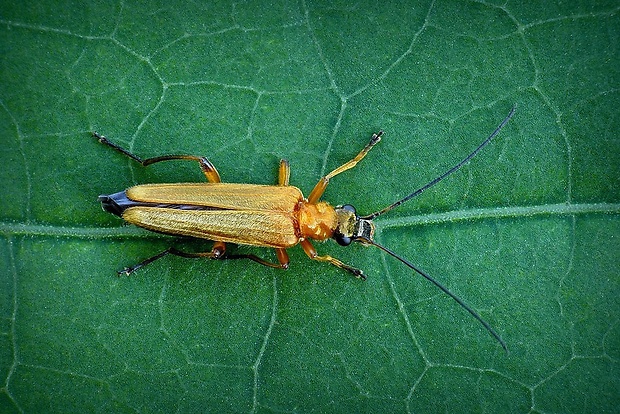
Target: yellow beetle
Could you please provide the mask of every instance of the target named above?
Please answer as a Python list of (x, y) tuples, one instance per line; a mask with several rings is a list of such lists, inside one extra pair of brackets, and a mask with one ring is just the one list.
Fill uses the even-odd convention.
[[(490, 136), (458, 164), (409, 195), (370, 215), (359, 216), (352, 205), (334, 207), (324, 201), (319, 201), (331, 178), (355, 166), (381, 139), (383, 131), (373, 134), (368, 144), (352, 159), (321, 178), (306, 199), (297, 187), (289, 185), (290, 167), (286, 159), (280, 162), (278, 182), (277, 186), (233, 183), (222, 183), (218, 172), (208, 158), (188, 155), (168, 155), (142, 159), (95, 132), (93, 136), (101, 142), (124, 154), (144, 166), (167, 160), (186, 160), (198, 162), (207, 179), (206, 183), (140, 184), (118, 193), (99, 196), (104, 210), (119, 216), (127, 222), (156, 232), (211, 240), (215, 242), (210, 252), (188, 253), (171, 247), (131, 267), (127, 267), (118, 274), (128, 274), (168, 254), (191, 258), (202, 257), (217, 259), (249, 259), (269, 267), (288, 268), (289, 258), (286, 249), (300, 244), (305, 253), (313, 260), (324, 261), (348, 271), (358, 278), (365, 279), (364, 272), (330, 256), (318, 254), (311, 241), (333, 238), (341, 245), (346, 246), (354, 242), (375, 246), (392, 256), (430, 281), (460, 304), (471, 314), (507, 349), (503, 340), (476, 312), (444, 286), (408, 261), (373, 241), (374, 229), (374, 218), (389, 211), (423, 192), (460, 168), (471, 159), (494, 138), (514, 114), (516, 106), (511, 111)], [(251, 254), (226, 254), (226, 243), (275, 248), (278, 263), (273, 263)]]

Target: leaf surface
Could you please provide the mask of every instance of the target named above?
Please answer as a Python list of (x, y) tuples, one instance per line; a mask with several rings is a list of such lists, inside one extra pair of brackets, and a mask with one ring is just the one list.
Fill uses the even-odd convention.
[[(617, 2), (534, 2), (418, 1), (376, 5), (371, 2), (177, 2), (76, 2), (51, 0), (0, 5), (0, 260), (0, 370), (0, 412), (588, 412), (615, 412), (618, 408), (620, 344), (620, 165), (619, 10)], [(316, 242), (317, 249), (366, 271), (366, 284), (329, 265), (309, 260), (299, 248), (290, 249), (291, 267), (285, 272), (237, 260), (219, 262), (166, 257), (127, 277), (117, 278), (114, 272), (173, 245), (188, 251), (208, 251), (210, 243), (171, 239), (127, 226), (101, 210), (96, 197), (147, 182), (199, 182), (205, 179), (194, 162), (167, 162), (144, 168), (90, 139), (93, 129), (144, 158), (173, 153), (207, 155), (227, 182), (275, 183), (280, 157), (291, 161), (291, 182), (307, 195), (319, 178), (355, 155), (380, 128), (386, 132), (381, 143), (355, 168), (333, 179), (323, 198), (335, 205), (353, 203), (361, 214), (371, 213), (410, 193), (454, 165), (491, 133), (515, 103), (517, 114), (489, 147), (460, 171), (377, 221), (377, 239), (430, 274), (467, 302), (501, 334), (511, 352), (507, 353), (470, 315), (432, 285), (377, 249)], [(229, 245), (231, 251), (253, 253), (275, 262), (273, 251)]]

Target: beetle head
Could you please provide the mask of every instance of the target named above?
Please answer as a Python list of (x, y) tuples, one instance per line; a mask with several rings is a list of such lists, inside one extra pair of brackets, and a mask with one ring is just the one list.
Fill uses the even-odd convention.
[(357, 215), (356, 210), (352, 205), (344, 205), (336, 208), (336, 212), (338, 219), (338, 225), (332, 237), (339, 244), (343, 246), (348, 246), (351, 242), (356, 241), (364, 243), (367, 240), (373, 240), (375, 228), (374, 223), (370, 220), (362, 218)]

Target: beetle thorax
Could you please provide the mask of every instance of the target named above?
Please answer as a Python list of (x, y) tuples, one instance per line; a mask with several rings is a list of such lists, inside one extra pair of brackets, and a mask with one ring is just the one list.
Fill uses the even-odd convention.
[(337, 225), (337, 218), (335, 210), (332, 206), (325, 202), (321, 202), (313, 204), (303, 201), (299, 203), (299, 208), (297, 213), (297, 217), (299, 225), (300, 237), (305, 238), (309, 238), (317, 240), (325, 240), (332, 237), (334, 230)]

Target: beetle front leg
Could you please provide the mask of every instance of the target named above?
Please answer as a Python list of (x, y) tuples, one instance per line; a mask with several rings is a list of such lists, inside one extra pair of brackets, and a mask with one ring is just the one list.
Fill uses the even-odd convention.
[(366, 275), (364, 275), (363, 271), (348, 265), (337, 259), (328, 255), (323, 256), (319, 256), (315, 248), (307, 238), (299, 242), (301, 246), (310, 259), (319, 261), (328, 262), (333, 265), (345, 270), (353, 274), (357, 278), (364, 280), (366, 280)]
[(339, 174), (356, 166), (358, 162), (362, 160), (367, 154), (381, 139), (383, 131), (379, 131), (377, 134), (373, 134), (368, 144), (352, 159), (346, 163), (335, 169), (325, 176), (320, 179), (307, 198), (309, 203), (313, 204), (317, 202), (324, 192), (331, 178)]

